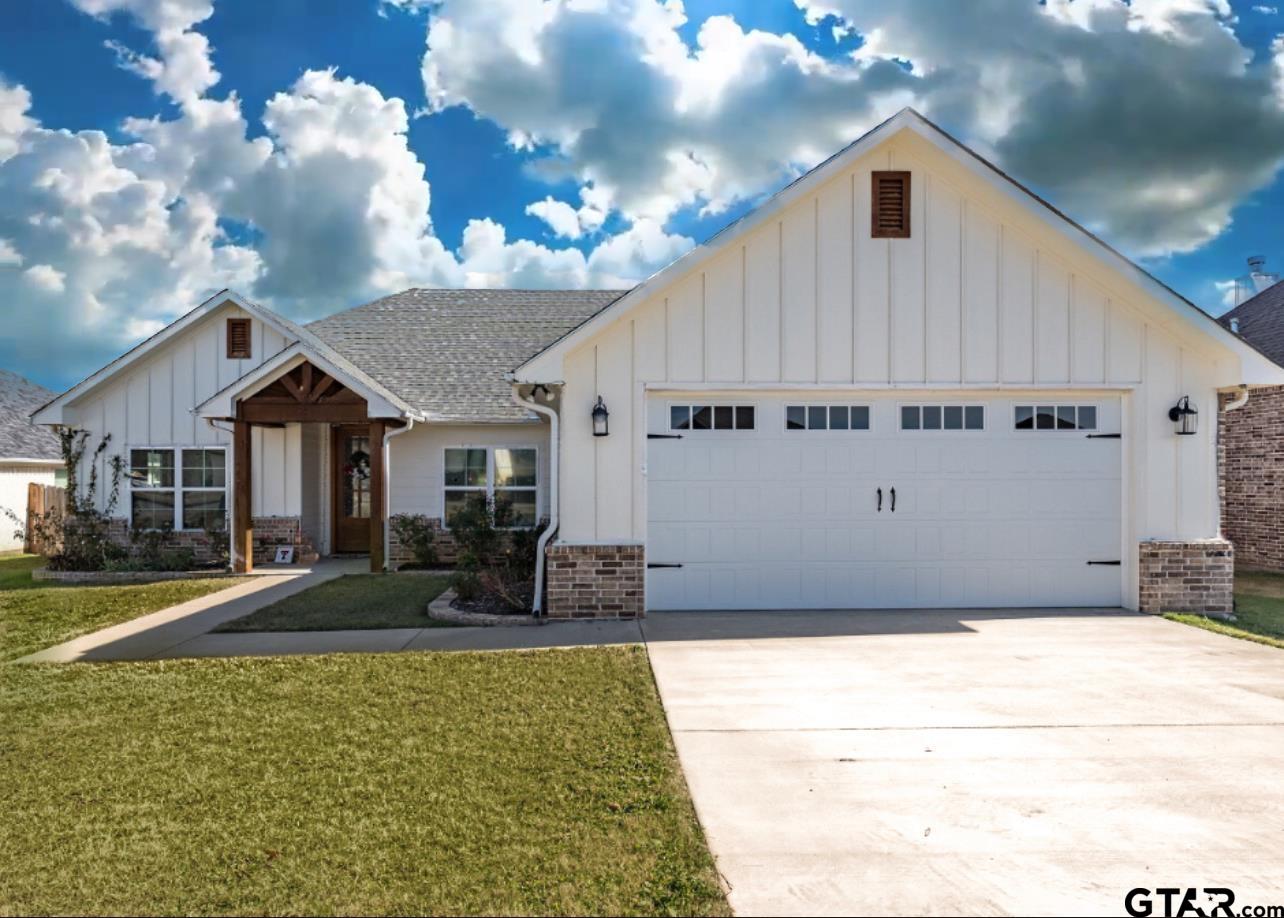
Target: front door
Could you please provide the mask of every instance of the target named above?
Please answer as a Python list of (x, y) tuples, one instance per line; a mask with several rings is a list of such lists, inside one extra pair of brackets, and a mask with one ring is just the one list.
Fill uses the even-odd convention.
[(333, 509), (333, 551), (337, 553), (352, 552), (368, 552), (370, 548), (370, 522), (372, 503), (369, 430), (365, 427), (336, 427), (332, 429)]

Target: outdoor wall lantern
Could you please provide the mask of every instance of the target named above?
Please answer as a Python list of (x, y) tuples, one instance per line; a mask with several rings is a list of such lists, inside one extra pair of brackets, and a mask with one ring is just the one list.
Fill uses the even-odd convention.
[(609, 413), (604, 403), (603, 399), (600, 395), (592, 411), (593, 436), (598, 437), (604, 437), (608, 435), (609, 429), (608, 425)]
[(1190, 405), (1189, 396), (1183, 396), (1175, 406), (1171, 408), (1168, 414), (1170, 419), (1176, 426), (1176, 435), (1194, 435), (1197, 431), (1197, 421), (1198, 413), (1196, 408)]

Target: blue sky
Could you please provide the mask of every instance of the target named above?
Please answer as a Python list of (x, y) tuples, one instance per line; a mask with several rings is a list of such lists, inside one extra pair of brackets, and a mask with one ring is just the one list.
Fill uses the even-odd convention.
[(649, 274), (902, 105), (912, 103), (1211, 312), (1224, 309), (1222, 287), (1255, 252), (1284, 268), (1281, 162), (1284, 156), (1283, 16), (1269, 5), (1209, 0), (985, 0), (942, 7), (931, 0), (669, 0), (577, 0), (549, 5), (530, 0), (273, 0), (13, 0), (0, 6), (0, 285), (9, 320), (0, 331), (0, 363), (54, 388), (65, 387), (223, 286), (231, 286), (299, 318), (311, 318), (408, 285), (619, 286)]

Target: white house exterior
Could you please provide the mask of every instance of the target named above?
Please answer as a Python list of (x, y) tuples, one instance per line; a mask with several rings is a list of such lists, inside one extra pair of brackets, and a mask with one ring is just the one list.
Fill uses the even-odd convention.
[[(383, 524), (389, 514), (420, 513), (448, 523), (450, 502), (470, 487), (507, 491), (534, 518), (549, 518), (546, 613), (562, 617), (637, 615), (647, 609), (1070, 606), (1228, 610), (1231, 548), (1220, 536), (1215, 450), (1218, 393), (1284, 383), (1284, 370), (914, 113), (904, 111), (633, 291), (409, 291), (301, 328), (233, 294), (221, 294), (37, 413), (36, 421), (111, 433), (113, 448), (140, 469), (126, 495), (127, 519), (170, 517), (180, 531), (230, 509), (234, 555), (243, 568), (267, 535), (323, 554), (358, 547), (379, 567), (400, 557)], [(369, 462), (367, 494), (344, 492), (352, 467), (334, 439), (355, 436)], [(1179, 436), (1168, 412), (1184, 396), (1200, 413), (1195, 435)], [(594, 437), (592, 410), (599, 400), (609, 412), (607, 435)], [(344, 500), (368, 508), (355, 530)]]
[(62, 483), (65, 478), (58, 439), (47, 429), (32, 425), (30, 412), (54, 394), (11, 371), (0, 370), (0, 552), (20, 550), (24, 544), (22, 533), (26, 526), (28, 491), (31, 484), (50, 486)]

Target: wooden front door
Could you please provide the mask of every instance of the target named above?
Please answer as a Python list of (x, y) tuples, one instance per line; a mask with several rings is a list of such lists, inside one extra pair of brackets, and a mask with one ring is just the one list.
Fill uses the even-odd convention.
[(332, 429), (333, 531), (333, 551), (337, 553), (352, 552), (366, 552), (370, 551), (371, 525), (370, 518), (373, 511), (370, 428), (366, 426), (358, 427), (337, 426)]

